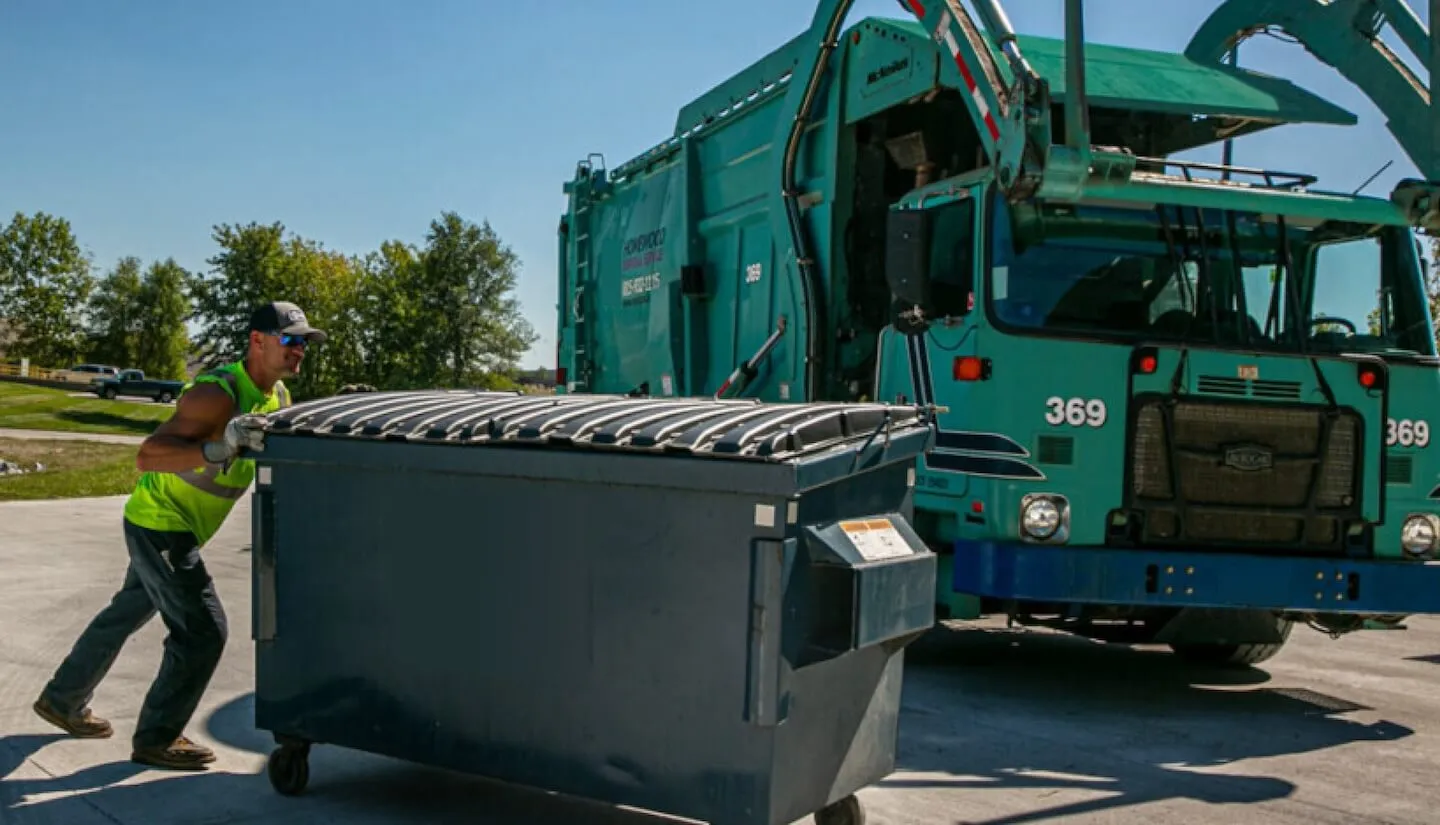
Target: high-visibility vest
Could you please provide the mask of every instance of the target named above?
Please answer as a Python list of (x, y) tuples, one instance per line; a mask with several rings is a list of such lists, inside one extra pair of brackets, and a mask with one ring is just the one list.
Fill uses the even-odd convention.
[[(124, 508), (124, 518), (138, 526), (159, 531), (190, 532), (203, 544), (215, 535), (235, 504), (246, 492), (254, 478), (255, 471), (253, 459), (235, 459), (224, 472), (219, 465), (204, 465), (179, 473), (149, 471), (142, 473)], [(200, 383), (214, 383), (222, 387), (236, 403), (233, 416), (251, 413), (268, 413), (290, 405), (289, 392), (279, 380), (269, 394), (262, 393), (245, 370), (242, 360), (200, 374), (181, 389), (180, 396)]]

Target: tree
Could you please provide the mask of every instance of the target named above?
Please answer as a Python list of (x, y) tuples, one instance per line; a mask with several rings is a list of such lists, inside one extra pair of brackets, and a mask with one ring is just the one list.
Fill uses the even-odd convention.
[(415, 291), (420, 289), (420, 255), (412, 246), (396, 241), (387, 241), (364, 258), (362, 286), (357, 294), (355, 340), (363, 362), (363, 381), (374, 385), (394, 389), (413, 389), (427, 384), (418, 357), (417, 336), (423, 332), (424, 323)]
[(204, 325), (197, 344), (202, 358), (212, 364), (239, 359), (246, 351), (249, 315), (257, 305), (278, 300), (292, 301), (303, 308), (312, 324), (330, 333), (330, 340), (308, 353), (301, 376), (286, 385), (297, 400), (329, 394), (343, 384), (352, 382), (363, 368), (355, 335), (357, 297), (360, 289), (361, 263), (338, 253), (325, 250), (318, 242), (287, 235), (282, 223), (265, 225), (253, 223), (243, 226), (219, 225), (212, 235), (222, 250), (209, 260), (213, 276), (194, 281), (195, 317)]
[(0, 315), (16, 330), (17, 336), (8, 353), (15, 357), (27, 357), (39, 366), (67, 366), (82, 355), (86, 342), (83, 312), (94, 286), (90, 260), (82, 253), (69, 221), (41, 212), (28, 216), (18, 212), (0, 234)]
[(515, 371), (519, 360), (537, 337), (521, 313), (512, 293), (518, 281), (518, 258), (500, 240), (487, 221), (479, 226), (448, 211), (432, 223), (416, 268), (418, 289), (410, 293), (420, 306), (414, 320), (420, 323), (413, 330), (421, 376), (450, 387), (487, 386), (494, 376)]
[(202, 322), (203, 327), (197, 338), (197, 349), (202, 359), (214, 364), (239, 359), (245, 353), (246, 327), (250, 312), (262, 302), (279, 299), (282, 286), (279, 273), (285, 254), (283, 243), (284, 227), (279, 222), (269, 225), (217, 226), (211, 235), (222, 251), (206, 261), (213, 267), (213, 278), (198, 278), (192, 285), (195, 318)]
[(186, 322), (192, 311), (188, 291), (193, 276), (169, 257), (164, 261), (152, 263), (146, 273), (138, 298), (137, 312), (139, 327), (135, 349), (135, 365), (151, 377), (180, 380), (187, 376), (187, 355), (190, 345)]
[(136, 364), (137, 341), (143, 328), (140, 317), (142, 301), (141, 261), (136, 257), (128, 256), (119, 260), (114, 268), (99, 281), (90, 301), (88, 360), (128, 368)]

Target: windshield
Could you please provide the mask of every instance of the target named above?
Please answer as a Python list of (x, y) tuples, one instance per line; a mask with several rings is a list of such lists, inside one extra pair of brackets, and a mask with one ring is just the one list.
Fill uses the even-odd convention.
[(1435, 354), (1435, 344), (1413, 236), (1403, 228), (1292, 220), (1282, 222), (1273, 216), (1165, 206), (1157, 209), (1011, 205), (995, 200), (987, 305), (998, 327), (1121, 341), (1144, 339), (1289, 352), (1373, 352), (1400, 357)]

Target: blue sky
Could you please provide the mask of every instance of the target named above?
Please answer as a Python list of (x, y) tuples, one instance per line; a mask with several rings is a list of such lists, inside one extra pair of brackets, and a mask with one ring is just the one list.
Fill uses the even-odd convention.
[[(680, 106), (807, 27), (814, 8), (807, 2), (662, 3), (650, 0), (513, 4), (478, 0), (255, 0), (237, 4), (191, 0), (8, 0), (0, 14), (0, 114), (0, 216), (42, 210), (67, 217), (102, 271), (126, 254), (149, 260), (171, 256), (190, 269), (206, 269), (213, 224), (275, 221), (332, 249), (359, 253), (392, 238), (421, 243), (428, 222), (445, 209), (492, 224), (523, 260), (519, 298), (541, 337), (523, 366), (553, 366), (556, 226), (565, 203), (561, 188), (577, 161), (596, 151), (613, 167), (669, 135)], [(1242, 65), (1293, 80), (1358, 115), (1356, 127), (1294, 127), (1237, 141), (1236, 163), (1318, 173), (1322, 187), (1352, 190), (1389, 160), (1395, 162), (1365, 190), (1383, 196), (1398, 178), (1417, 174), (1374, 107), (1356, 88), (1295, 45), (1259, 37), (1242, 46)], [(1086, 24), (1091, 41), (1181, 51), (1215, 1), (1149, 0), (1088, 0)], [(1063, 0), (1012, 0), (1005, 7), (1021, 33), (1059, 36), (1063, 31)], [(895, 0), (857, 0), (849, 18), (904, 15)], [(1389, 41), (1409, 60), (1397, 37), (1387, 31)]]

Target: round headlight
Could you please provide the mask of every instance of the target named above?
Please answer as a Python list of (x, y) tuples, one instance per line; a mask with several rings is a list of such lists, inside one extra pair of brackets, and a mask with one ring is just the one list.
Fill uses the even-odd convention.
[(1436, 517), (1426, 514), (1413, 514), (1407, 518), (1402, 527), (1401, 534), (1402, 549), (1410, 555), (1419, 556), (1434, 552), (1440, 539), (1440, 529)]
[(1032, 537), (1038, 539), (1047, 539), (1054, 535), (1061, 523), (1061, 513), (1059, 507), (1051, 500), (1047, 498), (1037, 498), (1026, 505), (1022, 513), (1021, 525), (1023, 530)]

